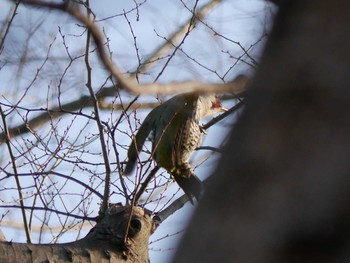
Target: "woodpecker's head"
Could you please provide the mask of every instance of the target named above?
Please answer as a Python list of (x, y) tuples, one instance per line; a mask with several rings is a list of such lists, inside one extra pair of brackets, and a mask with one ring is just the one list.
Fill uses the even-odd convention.
[(205, 118), (205, 117), (216, 114), (220, 112), (224, 112), (228, 110), (227, 109), (223, 107), (219, 98), (214, 94), (206, 94), (204, 95), (200, 95), (198, 99), (198, 115), (199, 119)]

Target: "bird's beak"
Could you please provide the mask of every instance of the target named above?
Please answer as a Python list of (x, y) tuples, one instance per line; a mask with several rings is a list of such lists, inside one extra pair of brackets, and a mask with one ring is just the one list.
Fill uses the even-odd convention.
[(223, 107), (221, 107), (221, 111), (223, 112), (227, 112), (229, 110), (227, 108)]

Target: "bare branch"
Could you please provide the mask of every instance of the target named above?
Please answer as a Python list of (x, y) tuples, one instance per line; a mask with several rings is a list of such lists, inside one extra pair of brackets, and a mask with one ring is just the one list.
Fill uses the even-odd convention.
[[(51, 109), (42, 108), (36, 109), (28, 109), (18, 106), (7, 104), (1, 103), (1, 105), (7, 106), (12, 108), (16, 108), (32, 112), (40, 111), (44, 113), (42, 113), (23, 124), (14, 127), (8, 128), (8, 133), (11, 138), (19, 136), (29, 132), (34, 129), (40, 127), (45, 124), (49, 121), (60, 117), (66, 114), (77, 115), (83, 116), (87, 118), (93, 118), (83, 114), (80, 110), (86, 107), (92, 107), (93, 105), (92, 101), (90, 96), (83, 96), (76, 100)], [(100, 109), (105, 109), (122, 110), (125, 108), (120, 104), (115, 104), (105, 103), (102, 99), (106, 96), (108, 92), (104, 92), (103, 94), (97, 93), (96, 96), (99, 100), (99, 105)], [(141, 109), (148, 109), (153, 108), (159, 105), (159, 103), (132, 103), (126, 108), (130, 110)], [(0, 144), (6, 141), (5, 133), (3, 131), (0, 135)], [(105, 89), (111, 89), (110, 87)]]
[[(106, 142), (104, 136), (104, 130), (102, 122), (100, 118), (100, 113), (99, 107), (98, 100), (94, 92), (92, 85), (92, 81), (91, 68), (89, 60), (90, 44), (91, 31), (88, 31), (87, 36), (86, 43), (85, 58), (85, 62), (87, 73), (87, 81), (86, 86), (89, 91), (91, 99), (93, 103), (94, 113), (95, 120), (99, 131), (99, 135), (102, 153), (104, 162), (105, 170), (105, 179), (104, 194), (102, 202), (100, 209), (100, 214), (103, 214), (107, 209), (109, 204), (109, 200), (111, 179), (111, 169), (109, 161)], [(93, 25), (93, 21), (90, 19), (91, 13), (89, 10), (89, 1), (86, 1), (87, 10), (87, 21), (90, 21)], [(78, 12), (79, 16), (82, 13)], [(101, 41), (101, 36), (99, 40)]]
[[(140, 89), (144, 90), (149, 89), (150, 93), (168, 94), (195, 91), (200, 91), (207, 90), (211, 92), (223, 92), (229, 89), (236, 94), (240, 94), (246, 89), (248, 78), (244, 76), (240, 76), (230, 84), (211, 84), (194, 81), (176, 82), (161, 84), (163, 83), (139, 85)], [(30, 120), (25, 124), (14, 127), (9, 129), (9, 134), (11, 138), (28, 132), (32, 129), (39, 127), (51, 119), (56, 118), (68, 113), (77, 114), (72, 111), (79, 110), (85, 107), (91, 107), (93, 104), (89, 96), (83, 96), (76, 100), (52, 109), (39, 109), (46, 111)], [(192, 20), (202, 19), (205, 15), (221, 1), (213, 0), (199, 9), (192, 18), (181, 26), (169, 39), (166, 43), (162, 45), (146, 59), (144, 63), (131, 74), (134, 75), (139, 71), (143, 71), (149, 69), (152, 60), (159, 58), (168, 49), (173, 47), (173, 43), (177, 41), (185, 32)], [(103, 99), (107, 97), (113, 97), (117, 95), (117, 89), (122, 87), (118, 84), (112, 87), (104, 88), (97, 92), (96, 95), (100, 102), (100, 108), (111, 108), (110, 104), (103, 103)], [(132, 103), (129, 107), (130, 109), (143, 108), (153, 108), (158, 105), (152, 104), (136, 104)], [(24, 1), (29, 4), (43, 5), (45, 3), (38, 1)], [(5, 134), (0, 132), (0, 143), (5, 142)], [(113, 105), (113, 109), (123, 109), (122, 105)], [(64, 8), (63, 5), (54, 5), (56, 9), (60, 9)], [(50, 3), (48, 7), (55, 8)], [(162, 93), (158, 91), (162, 89)]]
[[(185, 194), (184, 194), (171, 203), (171, 204), (164, 209), (158, 212), (153, 216), (153, 220), (157, 227), (171, 215), (184, 206), (187, 202), (191, 201), (187, 195)], [(204, 185), (207, 185), (209, 180), (210, 180), (210, 177), (206, 179), (203, 182)]]
[(190, 200), (186, 194), (184, 194), (173, 202), (167, 207), (161, 211), (157, 213), (153, 216), (153, 220), (157, 227), (171, 215), (184, 206)]
[(164, 56), (167, 50), (173, 48), (174, 44), (175, 43), (185, 35), (191, 23), (196, 23), (197, 19), (200, 19), (204, 17), (214, 8), (222, 1), (220, 0), (212, 0), (198, 9), (198, 10), (191, 18), (178, 28), (178, 30), (171, 35), (166, 42), (155, 50), (150, 56), (146, 58), (145, 62), (137, 69), (136, 68), (135, 72), (146, 71), (150, 68), (152, 64), (148, 62), (150, 62)]
[(157, 93), (162, 94), (172, 94), (176, 93), (195, 92), (212, 92), (217, 93), (230, 92), (234, 93), (238, 95), (244, 92), (247, 88), (250, 81), (249, 77), (243, 75), (239, 75), (236, 79), (231, 82), (225, 83), (219, 84), (221, 83), (205, 83), (198, 81), (171, 82), (165, 83), (158, 83), (142, 84), (138, 86), (142, 89), (142, 93), (149, 94), (153, 94)]
[[(96, 195), (100, 198), (103, 199), (103, 195), (102, 195), (97, 191), (88, 185), (77, 179), (73, 177), (65, 175), (64, 174), (52, 171), (48, 172), (44, 172), (26, 173), (19, 173), (16, 175), (21, 177), (24, 176), (41, 176), (50, 175), (50, 174), (58, 176), (74, 182), (81, 185), (82, 186), (86, 189), (87, 189)], [(12, 173), (7, 172), (4, 170), (1, 171), (5, 173), (9, 177), (15, 175)]]
[[(73, 112), (76, 110), (80, 110), (83, 106), (84, 107), (92, 106), (92, 102), (89, 96), (82, 96), (77, 100), (66, 104), (59, 107), (56, 107), (52, 109), (48, 109), (42, 108), (36, 110), (30, 109), (26, 109), (19, 106), (6, 104), (2, 103), (0, 104), (16, 109), (16, 108), (26, 110), (29, 112), (40, 111), (45, 111), (27, 122), (25, 123), (8, 129), (8, 135), (12, 138), (31, 131), (33, 129), (41, 126), (51, 120), (59, 117), (67, 113), (72, 114), (77, 114), (82, 115), (82, 112), (77, 113)], [(5, 133), (0, 133), (0, 144), (6, 141)], [(90, 116), (84, 116), (90, 118)]]
[(135, 200), (134, 203), (137, 204), (141, 196), (145, 190), (148, 184), (158, 171), (160, 168), (159, 166), (155, 166), (152, 170), (147, 177), (144, 182), (142, 182), (141, 186), (135, 195), (134, 200)]
[(22, 214), (24, 227), (27, 240), (27, 243), (31, 243), (30, 230), (28, 224), (27, 218), (26, 217), (23, 194), (22, 193), (22, 189), (18, 175), (16, 163), (15, 159), (10, 142), (10, 138), (7, 131), (7, 126), (6, 117), (2, 109), (1, 104), (0, 107), (0, 112), (3, 124), (4, 132), (5, 133), (6, 143), (10, 157), (11, 162), (14, 173), (15, 182), (16, 182), (19, 199), (20, 206)]
[(63, 215), (71, 217), (78, 219), (86, 220), (91, 221), (95, 221), (98, 219), (95, 217), (90, 217), (77, 215), (70, 212), (63, 212), (59, 211), (56, 209), (51, 209), (47, 207), (38, 207), (26, 206), (10, 205), (0, 205), (0, 208), (18, 208), (26, 210), (39, 210), (48, 211), (59, 215)]
[(8, 18), (9, 16), (6, 26), (5, 25), (2, 29), (2, 32), (0, 32), (0, 38), (1, 36), (0, 43), (0, 54), (2, 53), (3, 47), (5, 40), (15, 16), (16, 16), (18, 7), (20, 3), (20, 1), (16, 1), (14, 6), (12, 10), (10, 12)]
[[(156, 92), (159, 88), (170, 94), (175, 91), (181, 93), (181, 92), (200, 91), (208, 91), (219, 93), (229, 90), (237, 95), (241, 94), (246, 90), (250, 80), (247, 76), (240, 75), (232, 82), (221, 84), (214, 84), (204, 83), (196, 81), (179, 82), (163, 83), (165, 84), (157, 83), (140, 85), (141, 88), (147, 86), (147, 89), (152, 89)], [(51, 119), (56, 118), (68, 113), (81, 115), (83, 113), (74, 113), (73, 111), (81, 109), (85, 107), (91, 107), (93, 104), (89, 96), (81, 96), (79, 99), (61, 106), (62, 107), (56, 107), (50, 110), (42, 108), (40, 111), (47, 111), (28, 121), (27, 123), (13, 127), (8, 130), (10, 137), (17, 136), (28, 132), (32, 129), (39, 127)], [(106, 96), (115, 96), (115, 88), (106, 88), (96, 94), (96, 98), (102, 99)], [(130, 105), (129, 109), (146, 108), (152, 108), (158, 105), (153, 103), (144, 103), (140, 104), (134, 104)], [(0, 143), (5, 142), (5, 134), (0, 132)], [(124, 108), (120, 105), (113, 105), (113, 108), (118, 110)], [(101, 102), (101, 106), (105, 108), (110, 108), (109, 104), (107, 105)], [(27, 110), (31, 112), (35, 110)], [(226, 117), (226, 114), (222, 117)], [(227, 115), (231, 113), (230, 111)]]
[(239, 82), (235, 82), (224, 84), (211, 84), (192, 81), (184, 82), (180, 84), (176, 83), (160, 84), (156, 83), (139, 85), (134, 77), (129, 77), (131, 76), (124, 77), (117, 66), (112, 61), (105, 50), (103, 40), (103, 36), (100, 30), (94, 22), (85, 15), (78, 9), (66, 4), (56, 4), (42, 1), (32, 0), (23, 0), (22, 3), (27, 4), (45, 7), (62, 11), (68, 13), (86, 26), (91, 34), (94, 40), (101, 59), (106, 67), (117, 81), (119, 87), (135, 94), (172, 94), (175, 92), (188, 92), (192, 91), (199, 92), (240, 92), (246, 88), (246, 81), (240, 78)]

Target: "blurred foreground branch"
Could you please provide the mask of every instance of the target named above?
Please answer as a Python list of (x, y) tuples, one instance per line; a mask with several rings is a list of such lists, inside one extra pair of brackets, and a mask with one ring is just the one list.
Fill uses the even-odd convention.
[(240, 262), (244, 263), (305, 262), (348, 262), (350, 255), (350, 228), (348, 223), (350, 219), (349, 201), (350, 197), (349, 163), (350, 149), (350, 89), (349, 65), (350, 57), (350, 36), (342, 34), (350, 27), (349, 13), (350, 1), (339, 1), (336, 6), (331, 0), (309, 1), (294, 0), (290, 1), (274, 1), (280, 4), (280, 9), (258, 71), (249, 94), (245, 100), (245, 109), (231, 133), (230, 140), (219, 164), (210, 181), (209, 188), (203, 198), (175, 257), (173, 262)]

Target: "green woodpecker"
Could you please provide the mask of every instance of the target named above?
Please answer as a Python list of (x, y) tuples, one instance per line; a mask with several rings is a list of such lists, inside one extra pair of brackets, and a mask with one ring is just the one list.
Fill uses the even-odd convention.
[(138, 155), (141, 150), (146, 139), (151, 133), (152, 147), (152, 156), (156, 163), (168, 171), (173, 177), (178, 184), (192, 201), (192, 194), (199, 200), (203, 188), (202, 183), (192, 170), (189, 161), (191, 153), (201, 144), (201, 136), (202, 130), (198, 122), (203, 118), (226, 110), (222, 107), (219, 99), (213, 94), (200, 95), (195, 93), (187, 93), (175, 96), (152, 110), (141, 125), (128, 150), (128, 161), (125, 170), (125, 174), (129, 175), (132, 171), (135, 165)]

